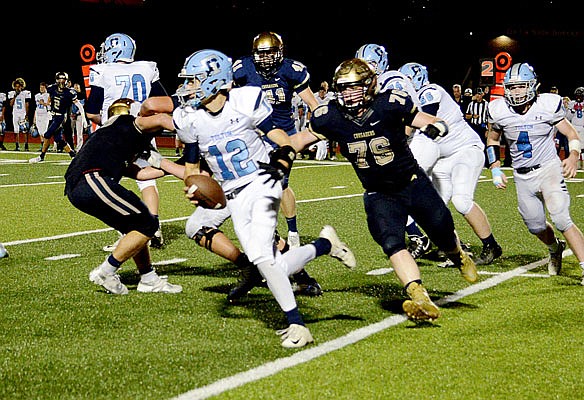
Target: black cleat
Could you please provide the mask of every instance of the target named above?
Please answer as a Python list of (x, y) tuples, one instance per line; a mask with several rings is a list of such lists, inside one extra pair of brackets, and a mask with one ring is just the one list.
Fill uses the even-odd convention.
[(502, 248), (498, 243), (493, 246), (487, 245), (484, 246), (480, 255), (475, 261), (475, 265), (487, 265), (492, 263), (495, 259), (499, 258), (502, 254)]
[(307, 282), (301, 284), (296, 282), (293, 285), (293, 290), (296, 295), (302, 295), (306, 296), (313, 297), (321, 296), (323, 293), (322, 288), (314, 278), (310, 278)]
[(235, 302), (240, 299), (246, 295), (255, 287), (261, 285), (263, 279), (257, 268), (254, 264), (250, 262), (241, 270), (240, 275), (240, 279), (235, 287), (232, 288), (228, 294), (227, 299), (230, 303)]
[(408, 246), (408, 250), (414, 259), (417, 259), (421, 257), (429, 251), (431, 247), (431, 242), (429, 238), (425, 235), (421, 236), (413, 235), (409, 237), (410, 241)]

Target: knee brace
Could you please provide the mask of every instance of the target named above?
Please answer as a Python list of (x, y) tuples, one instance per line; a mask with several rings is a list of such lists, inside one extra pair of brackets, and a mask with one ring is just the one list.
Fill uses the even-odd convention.
[[(199, 246), (203, 246), (209, 250), (211, 250), (213, 236), (219, 233), (223, 232), (218, 229), (204, 226), (195, 233), (193, 239)], [(202, 243), (203, 236), (205, 238), (205, 242), (203, 245)]]

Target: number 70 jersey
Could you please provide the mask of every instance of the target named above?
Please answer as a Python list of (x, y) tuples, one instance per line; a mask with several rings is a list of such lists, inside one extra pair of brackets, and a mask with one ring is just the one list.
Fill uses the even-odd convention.
[(488, 106), (488, 121), (495, 129), (503, 132), (511, 152), (512, 164), (515, 169), (544, 163), (557, 158), (557, 154), (555, 146), (553, 126), (562, 120), (565, 116), (565, 110), (563, 106), (562, 99), (558, 94), (544, 93), (539, 95), (528, 111), (524, 114), (518, 114), (509, 106), (503, 98), (499, 98), (490, 102)]

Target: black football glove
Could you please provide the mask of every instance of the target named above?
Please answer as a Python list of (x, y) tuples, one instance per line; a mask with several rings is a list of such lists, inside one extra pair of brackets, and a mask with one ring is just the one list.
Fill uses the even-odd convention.
[(426, 125), (420, 128), (420, 131), (428, 137), (433, 140), (437, 139), (436, 138), (445, 136), (448, 132), (448, 125), (443, 121), (438, 121), (437, 123), (431, 124)]
[(258, 162), (261, 170), (259, 174), (268, 176), (265, 182), (273, 180), (272, 187), (279, 181), (283, 180), (285, 176), (289, 174), (292, 167), (293, 160), (295, 159), (296, 153), (293, 147), (288, 145), (285, 145), (274, 150), (271, 154), (269, 163)]

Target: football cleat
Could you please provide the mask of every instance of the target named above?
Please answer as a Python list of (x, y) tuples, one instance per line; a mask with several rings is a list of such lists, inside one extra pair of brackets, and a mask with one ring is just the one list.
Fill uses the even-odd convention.
[(286, 348), (296, 348), (303, 347), (308, 344), (314, 342), (314, 340), (309, 330), (305, 326), (296, 324), (291, 324), (288, 328), (276, 331), (276, 334), (280, 335), (282, 341), (281, 345)]
[(467, 282), (472, 283), (476, 282), (478, 278), (478, 274), (475, 262), (472, 259), (468, 253), (464, 251), (461, 251), (461, 263), (458, 267), (462, 276)]
[(348, 268), (355, 268), (356, 264), (356, 260), (353, 252), (349, 249), (345, 243), (341, 242), (337, 234), (335, 229), (329, 225), (325, 225), (318, 236), (329, 240), (331, 244), (331, 250), (329, 254), (330, 256), (339, 260)]
[(167, 276), (158, 276), (157, 279), (152, 282), (144, 282), (141, 280), (138, 284), (137, 291), (143, 293), (167, 293), (174, 294), (182, 292), (182, 286), (174, 284), (169, 284)]
[(293, 282), (292, 285), (293, 292), (297, 295), (303, 295), (311, 297), (315, 297), (320, 296), (324, 293), (319, 283), (313, 278), (309, 277), (306, 281), (301, 283), (299, 282)]
[(122, 283), (121, 283), (119, 275), (115, 274), (110, 275), (103, 273), (99, 266), (90, 272), (89, 277), (90, 281), (105, 288), (108, 293), (119, 295), (124, 295), (128, 294), (128, 290), (126, 286)]
[(261, 285), (263, 278), (260, 273), (256, 265), (250, 262), (240, 271), (240, 279), (236, 286), (232, 288), (228, 294), (227, 299), (230, 303), (236, 302), (238, 300), (249, 293), (254, 287)]
[(420, 284), (416, 282), (413, 282), (408, 285), (406, 292), (411, 299), (404, 301), (402, 307), (409, 319), (416, 320), (427, 320), (432, 321), (440, 317), (440, 313), (439, 308), (433, 303), (424, 287)]
[(484, 246), (480, 255), (475, 261), (475, 265), (487, 265), (492, 263), (495, 259), (499, 258), (502, 254), (502, 248), (497, 242), (494, 246), (486, 245)]
[(550, 252), (550, 259), (548, 265), (548, 274), (552, 276), (558, 275), (560, 273), (562, 266), (562, 262), (563, 252), (566, 247), (566, 242), (563, 240), (557, 240), (558, 244), (558, 249), (554, 252)]
[(414, 259), (418, 259), (429, 251), (431, 246), (431, 242), (429, 238), (425, 235), (421, 236), (415, 235), (411, 235), (413, 236), (409, 236), (409, 240), (408, 250)]
[(298, 232), (289, 231), (288, 234), (287, 243), (290, 249), (291, 248), (297, 248), (301, 246), (299, 234)]
[(40, 163), (44, 161), (42, 157), (41, 159), (41, 156), (37, 156), (37, 157), (32, 158), (27, 161), (30, 163)]
[(162, 231), (160, 227), (151, 239), (150, 242), (150, 247), (158, 249), (162, 248), (164, 244), (164, 239), (162, 235)]
[(9, 254), (5, 247), (1, 242), (0, 245), (0, 258), (4, 258), (9, 257)]

